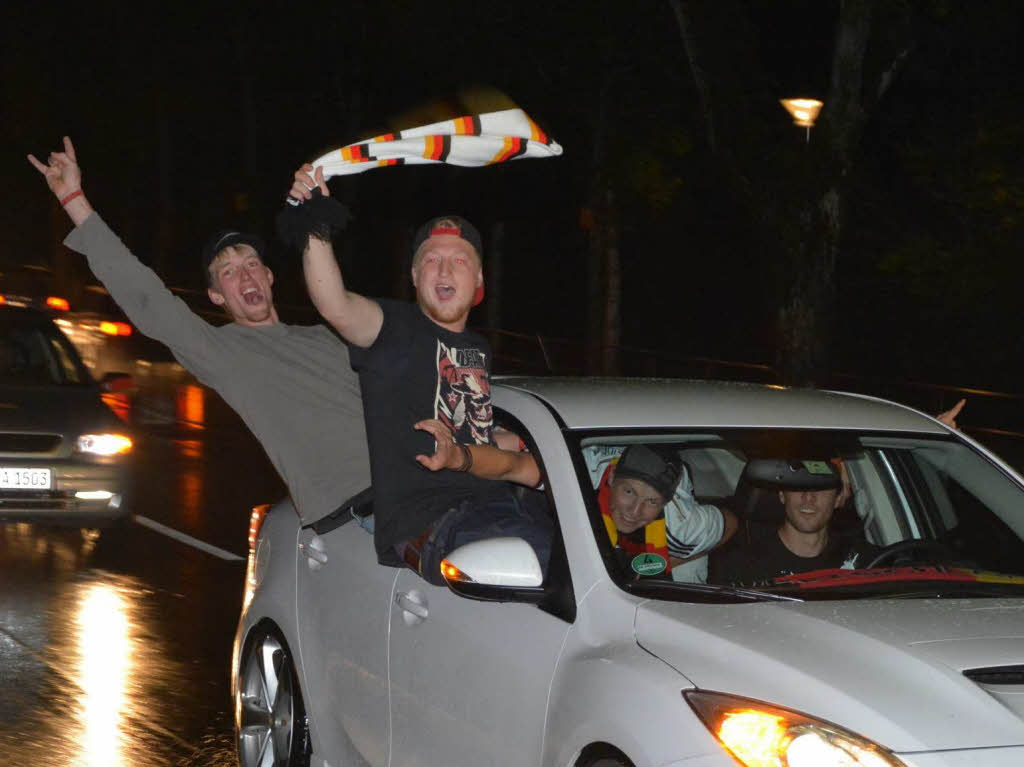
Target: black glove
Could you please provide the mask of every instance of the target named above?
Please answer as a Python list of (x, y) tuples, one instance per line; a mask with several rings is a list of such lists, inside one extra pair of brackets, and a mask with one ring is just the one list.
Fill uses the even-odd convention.
[(318, 187), (312, 190), (312, 198), (294, 205), (293, 197), (277, 215), (275, 220), (277, 235), (284, 243), (300, 252), (304, 251), (311, 236), (330, 244), (332, 234), (345, 228), (352, 217), (346, 206), (332, 197), (322, 195), (321, 189)]

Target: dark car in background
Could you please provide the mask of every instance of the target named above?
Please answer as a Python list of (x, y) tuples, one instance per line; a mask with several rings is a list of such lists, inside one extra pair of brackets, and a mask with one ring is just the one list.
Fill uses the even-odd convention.
[(55, 323), (73, 343), (93, 376), (99, 379), (110, 373), (127, 372), (138, 378), (156, 374), (180, 377), (182, 372), (166, 346), (138, 332), (128, 318), (102, 285), (92, 284), (84, 287), (72, 303), (69, 311), (55, 317)]
[(72, 344), (45, 313), (35, 309), (0, 305), (0, 521), (14, 520), (76, 524), (87, 528), (111, 522), (129, 513), (126, 498), (131, 479), (133, 441), (128, 430), (102, 400), (103, 391), (124, 384), (129, 377), (112, 375), (102, 386), (95, 381)]
[(0, 268), (0, 305), (20, 307), (32, 307), (54, 313), (69, 311), (70, 304), (66, 296), (58, 288), (58, 281), (54, 272), (47, 267), (36, 265), (19, 265)]

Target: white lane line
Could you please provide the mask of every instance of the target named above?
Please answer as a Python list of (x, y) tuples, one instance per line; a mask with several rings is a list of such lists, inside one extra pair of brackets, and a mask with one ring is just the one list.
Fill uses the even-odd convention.
[(245, 561), (245, 558), (233, 553), (207, 543), (141, 515), (133, 515), (132, 519), (137, 523), (192, 547), (228, 561)]

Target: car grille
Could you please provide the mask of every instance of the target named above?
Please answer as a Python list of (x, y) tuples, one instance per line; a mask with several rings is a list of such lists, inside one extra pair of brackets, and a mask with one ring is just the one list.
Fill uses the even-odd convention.
[(61, 439), (60, 435), (0, 432), (0, 452), (9, 453), (44, 453), (53, 451), (60, 443)]

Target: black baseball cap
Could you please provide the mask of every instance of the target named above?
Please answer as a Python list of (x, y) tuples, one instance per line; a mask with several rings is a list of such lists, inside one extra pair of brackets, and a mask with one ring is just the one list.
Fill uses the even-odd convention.
[(672, 498), (682, 477), (682, 462), (674, 453), (666, 449), (655, 449), (645, 445), (630, 445), (622, 453), (615, 467), (615, 478), (631, 478), (640, 480), (652, 486), (667, 501)]
[(265, 242), (256, 235), (239, 231), (234, 229), (224, 229), (216, 233), (204, 244), (201, 254), (204, 273), (209, 276), (209, 267), (220, 252), (228, 247), (241, 244), (246, 244), (253, 248), (262, 260), (265, 252)]
[(430, 219), (418, 229), (414, 237), (412, 250), (415, 255), (423, 243), (431, 236), (445, 234), (457, 236), (465, 240), (474, 247), (478, 256), (482, 259), (482, 239), (477, 229), (468, 220), (456, 215), (446, 215)]

